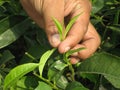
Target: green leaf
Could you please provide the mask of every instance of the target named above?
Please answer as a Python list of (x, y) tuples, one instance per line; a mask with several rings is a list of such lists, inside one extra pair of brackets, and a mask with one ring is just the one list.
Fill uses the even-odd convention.
[(52, 63), (48, 70), (48, 75), (47, 75), (49, 80), (52, 81), (50, 80), (57, 82), (54, 80), (58, 80), (61, 75), (62, 75), (63, 71), (61, 69), (61, 71), (55, 68), (56, 65), (57, 67), (57, 63), (56, 62), (58, 61), (54, 62), (53, 65)]
[(58, 80), (57, 79), (56, 85), (60, 88), (64, 90), (65, 90), (66, 86), (69, 84), (66, 78), (65, 78), (62, 74)]
[(64, 68), (68, 66), (68, 65), (64, 63), (60, 60), (59, 60), (55, 62), (54, 68), (60, 71), (64, 69)]
[(70, 51), (66, 52), (66, 57), (67, 57), (76, 52), (78, 52), (85, 49), (86, 48), (80, 48), (73, 50), (68, 50)]
[(0, 49), (12, 43), (16, 40), (22, 35), (23, 35), (26, 30), (27, 30), (30, 25), (30, 20), (28, 18), (21, 16), (15, 16), (17, 15), (9, 17), (8, 17), (0, 21)]
[(104, 0), (92, 0), (92, 13), (95, 14), (96, 13), (104, 7)]
[(39, 66), (39, 70), (41, 77), (42, 75), (45, 64), (50, 56), (51, 56), (56, 49), (56, 48), (51, 49), (53, 50), (49, 50), (44, 53), (40, 59)]
[(26, 74), (32, 71), (37, 67), (38, 67), (38, 64), (34, 63), (30, 63), (26, 64), (20, 65), (11, 70), (9, 74), (5, 77), (4, 86), (4, 90), (8, 89), (9, 88), (13, 85), (22, 77)]
[(13, 90), (34, 90), (34, 87), (35, 89), (38, 85), (38, 80), (40, 80), (36, 77), (32, 76), (25, 76), (23, 77), (18, 81), (16, 85), (16, 89)]
[(52, 90), (51, 86), (50, 86), (47, 84), (43, 82), (39, 82), (39, 84), (35, 90)]
[(66, 38), (67, 34), (71, 28), (72, 26), (78, 18), (78, 17), (83, 13), (79, 14), (71, 19), (67, 26), (66, 27), (64, 36), (64, 40)]
[(53, 20), (58, 30), (60, 36), (60, 40), (64, 39), (62, 38), (63, 32), (63, 28), (60, 22), (55, 18), (53, 18)]
[(117, 10), (114, 18), (113, 24), (119, 24), (120, 12), (120, 10)]
[(8, 50), (5, 50), (2, 55), (1, 59), (0, 60), (0, 65), (4, 64), (10, 60), (14, 59), (15, 58), (12, 53)]
[[(47, 74), (49, 75), (47, 75), (49, 80), (55, 83), (56, 83), (57, 86), (63, 89), (65, 89), (65, 88), (68, 83), (67, 79), (63, 76), (64, 69), (66, 66), (67, 65), (63, 63), (63, 65), (62, 62), (60, 63), (61, 65), (57, 65), (59, 64), (57, 63), (61, 61), (59, 60), (55, 62), (49, 67), (48, 72)], [(60, 66), (62, 67), (59, 67)]]
[(82, 84), (76, 81), (72, 81), (74, 82), (69, 83), (65, 90), (90, 90), (86, 88), (82, 85)]
[(6, 2), (10, 2), (10, 0), (0, 0), (0, 6)]
[(113, 85), (117, 88), (120, 88), (120, 68), (119, 70), (120, 66), (120, 57), (119, 57), (103, 52), (99, 53), (98, 53), (93, 56), (90, 58), (89, 58), (83, 62), (81, 64), (78, 69), (79, 72), (82, 73), (89, 73), (100, 74), (104, 75), (105, 78)]

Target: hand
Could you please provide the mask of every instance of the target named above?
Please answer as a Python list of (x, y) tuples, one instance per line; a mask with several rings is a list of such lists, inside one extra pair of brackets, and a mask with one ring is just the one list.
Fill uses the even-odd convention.
[[(88, 49), (85, 50), (80, 53), (82, 54), (73, 55), (71, 59), (71, 61), (74, 61), (78, 59), (79, 58), (83, 58), (83, 59), (90, 56), (98, 47), (100, 42), (95, 39), (98, 39), (98, 35), (95, 31), (94, 28), (90, 28), (93, 26), (90, 24), (89, 25), (89, 20), (91, 8), (91, 5), (89, 0), (53, 0), (21, 0), (21, 2), (24, 8), (29, 15), (41, 28), (45, 29), (48, 39), (50, 43), (53, 47), (58, 47), (59, 52), (62, 53), (63, 53), (71, 49), (79, 47), (84, 44), (84, 43), (88, 45), (84, 46)], [(52, 17), (54, 17), (62, 23), (64, 22), (62, 21), (66, 21), (64, 23), (73, 17), (81, 13), (82, 12), (83, 12), (72, 27), (67, 36), (65, 40), (61, 42), (59, 36), (58, 31), (52, 19)], [(91, 45), (91, 42), (94, 42), (94, 49), (91, 49), (92, 48), (88, 46)], [(79, 41), (80, 43), (82, 39), (83, 43), (79, 44)], [(89, 41), (89, 43), (85, 43), (88, 39)], [(92, 32), (94, 36), (92, 36), (90, 32)], [(94, 39), (90, 39), (93, 38), (95, 38)], [(92, 37), (90, 38), (87, 37)], [(85, 39), (87, 38), (87, 40)], [(86, 54), (87, 52), (87, 56)], [(65, 17), (65, 20), (64, 19)], [(64, 26), (65, 28), (65, 25)], [(88, 36), (89, 35), (91, 36)], [(90, 53), (89, 51), (90, 50)], [(83, 52), (83, 55), (82, 53)]]
[(86, 33), (81, 42), (75, 45), (72, 49), (75, 49), (84, 47), (85, 49), (79, 52), (77, 52), (72, 55), (71, 56), (70, 60), (72, 64), (76, 64), (76, 63), (89, 57), (96, 51), (99, 46), (101, 41), (99, 36), (96, 30), (91, 23), (89, 23), (87, 32)]

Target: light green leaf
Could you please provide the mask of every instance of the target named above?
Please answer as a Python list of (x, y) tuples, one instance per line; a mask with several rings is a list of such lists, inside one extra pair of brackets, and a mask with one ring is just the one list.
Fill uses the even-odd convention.
[(12, 43), (16, 40), (22, 35), (23, 35), (26, 30), (27, 30), (30, 25), (30, 20), (27, 18), (22, 16), (18, 16), (16, 15), (14, 16), (13, 16), (5, 18), (4, 19), (0, 21), (0, 49)]
[(38, 67), (38, 64), (34, 63), (30, 63), (26, 64), (20, 65), (11, 70), (9, 74), (5, 77), (4, 86), (4, 90), (8, 89), (9, 88), (13, 85), (22, 77), (26, 74), (32, 71), (37, 67)]
[(66, 52), (66, 57), (70, 56), (71, 55), (76, 52), (78, 52), (85, 49), (86, 48), (80, 48), (73, 50), (68, 50), (70, 51)]
[(10, 2), (10, 0), (0, 0), (0, 6), (4, 3), (6, 2)]
[(50, 56), (51, 56), (56, 49), (56, 48), (51, 49), (53, 50), (49, 50), (44, 53), (40, 59), (39, 66), (39, 70), (41, 77), (42, 75), (42, 74), (45, 64)]
[(117, 88), (120, 88), (120, 68), (119, 70), (120, 66), (120, 57), (115, 56), (104, 52), (100, 52), (102, 53), (98, 53), (93, 56), (90, 58), (89, 58), (83, 62), (81, 64), (78, 69), (79, 72), (82, 73), (88, 73), (101, 74), (113, 85)]
[(64, 36), (64, 40), (66, 38), (67, 34), (71, 28), (72, 26), (78, 18), (78, 17), (83, 13), (79, 14), (71, 19), (67, 26), (66, 27)]
[(63, 32), (63, 27), (59, 21), (55, 18), (53, 18), (53, 20), (58, 30), (60, 36), (60, 40), (64, 39), (62, 38)]
[(50, 86), (47, 84), (43, 82), (39, 82), (39, 84), (35, 90), (52, 90), (51, 86)]
[(82, 85), (82, 84), (76, 81), (72, 81), (74, 82), (69, 83), (65, 90), (90, 90), (86, 88)]

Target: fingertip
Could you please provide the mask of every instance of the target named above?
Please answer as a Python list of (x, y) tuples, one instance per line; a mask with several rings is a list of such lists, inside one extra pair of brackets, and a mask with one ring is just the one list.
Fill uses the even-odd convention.
[(51, 46), (56, 47), (58, 47), (61, 41), (60, 40), (59, 34), (54, 34), (48, 37), (49, 39), (49, 43), (50, 41)]
[(72, 64), (76, 64), (81, 60), (77, 57), (71, 57), (70, 59), (70, 63)]

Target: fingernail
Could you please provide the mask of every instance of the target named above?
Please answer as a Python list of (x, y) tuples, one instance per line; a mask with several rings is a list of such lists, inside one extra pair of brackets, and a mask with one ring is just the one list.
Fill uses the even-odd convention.
[(76, 52), (71, 55), (73, 56), (78, 56), (78, 52)]
[(70, 50), (70, 47), (66, 47), (64, 51), (64, 52), (68, 52), (66, 51)]
[(51, 41), (51, 42), (53, 46), (57, 46), (60, 42), (60, 39), (59, 34), (54, 34), (53, 36), (52, 34)]
[(72, 59), (70, 60), (71, 64), (76, 64), (81, 60), (77, 58), (76, 59)]

